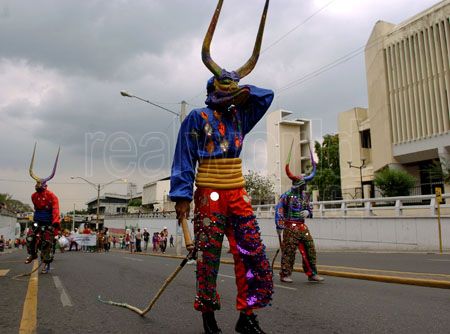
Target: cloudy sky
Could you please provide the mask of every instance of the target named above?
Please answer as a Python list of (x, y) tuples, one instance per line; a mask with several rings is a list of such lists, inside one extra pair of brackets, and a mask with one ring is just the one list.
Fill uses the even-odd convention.
[[(71, 180), (70, 176), (81, 176), (95, 183), (104, 183), (123, 177), (142, 188), (143, 184), (168, 175), (179, 120), (173, 114), (136, 99), (122, 97), (118, 92), (125, 90), (175, 112), (180, 112), (180, 101), (185, 100), (189, 109), (204, 106), (205, 84), (211, 74), (201, 62), (200, 52), (202, 41), (217, 2), (212, 0), (42, 0), (38, 1), (2, 0), (0, 6), (0, 192), (6, 192), (29, 204), (34, 182), (27, 174), (34, 142), (38, 142), (34, 173), (43, 177), (49, 174), (57, 149), (61, 145), (61, 155), (56, 177), (50, 183), (50, 187), (60, 197), (62, 211), (85, 207), (85, 200), (96, 196), (95, 189), (79, 180)], [(276, 97), (270, 110), (283, 109), (294, 111), (295, 117), (312, 118), (315, 138), (337, 131), (337, 114), (356, 106), (367, 107), (367, 99), (363, 49), (376, 22), (381, 20), (397, 24), (439, 2), (435, 0), (271, 0), (260, 59), (254, 71), (241, 82), (274, 89)], [(241, 66), (251, 54), (264, 0), (225, 0), (211, 48), (212, 58), (222, 67), (232, 71)], [(243, 156), (246, 166), (265, 172), (264, 128), (264, 118), (248, 138)], [(109, 185), (106, 191), (126, 193), (126, 183)]]

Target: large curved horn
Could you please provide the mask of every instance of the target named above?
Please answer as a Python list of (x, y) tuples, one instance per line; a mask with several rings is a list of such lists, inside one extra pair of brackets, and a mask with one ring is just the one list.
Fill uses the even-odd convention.
[(41, 179), (33, 173), (33, 168), (35, 156), (36, 144), (38, 143), (35, 143), (33, 152), (32, 157), (29, 168), (29, 173), (32, 178), (36, 181), (39, 182)]
[(290, 171), (290, 167), (289, 166), (291, 158), (294, 141), (294, 139), (293, 138), (291, 145), (290, 150), (288, 154), (287, 161), (286, 159), (285, 171), (287, 175), (292, 181), (296, 181), (300, 179), (300, 177), (296, 176)]
[(310, 175), (304, 177), (305, 182), (311, 181), (314, 177), (316, 174), (316, 162), (314, 160), (313, 154), (311, 148), (310, 149), (310, 157), (313, 168), (312, 173), (311, 171)]
[(52, 173), (46, 178), (42, 180), (43, 182), (44, 183), (48, 181), (54, 177), (56, 170), (59, 157), (60, 149), (60, 147), (59, 146), (57, 154), (53, 168)]
[(260, 24), (253, 51), (252, 55), (246, 63), (236, 71), (240, 78), (247, 76), (254, 68), (256, 64), (259, 57), (262, 41), (263, 34), (264, 30), (266, 17), (269, 3), (269, 0), (266, 0), (263, 12), (261, 18)]
[(214, 14), (212, 18), (208, 29), (203, 42), (202, 49), (202, 60), (206, 67), (212, 72), (215, 77), (219, 77), (222, 71), (221, 67), (214, 62), (211, 57), (210, 52), (210, 46), (211, 42), (216, 26), (220, 13), (223, 2), (223, 0), (219, 0)]

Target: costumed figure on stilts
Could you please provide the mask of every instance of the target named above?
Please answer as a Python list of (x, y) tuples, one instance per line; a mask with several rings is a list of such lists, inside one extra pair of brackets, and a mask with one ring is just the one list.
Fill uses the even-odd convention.
[(30, 263), (37, 258), (39, 250), (41, 259), (44, 265), (41, 273), (48, 273), (50, 269), (50, 264), (53, 260), (53, 245), (55, 241), (55, 236), (57, 236), (60, 228), (60, 219), (59, 202), (57, 196), (47, 188), (47, 182), (53, 178), (56, 171), (59, 155), (59, 148), (51, 175), (46, 178), (40, 178), (33, 173), (33, 166), (35, 157), (36, 145), (35, 145), (29, 169), (30, 176), (36, 181), (35, 190), (31, 197), (34, 207), (33, 223), (27, 234), (26, 240), (27, 242), (27, 249), (29, 256), (24, 263)]
[[(210, 58), (210, 45), (220, 12), (223, 0), (219, 0), (217, 7), (204, 40), (202, 50), (202, 58), (205, 65), (214, 75), (207, 83), (207, 92), (206, 107), (192, 110), (183, 122), (179, 132), (172, 168), (170, 197), (175, 204), (178, 219), (189, 216), (191, 200), (195, 203), (194, 223), (195, 244), (199, 253), (197, 264), (197, 292), (194, 304), (194, 308), (202, 313), (205, 333), (222, 333), (215, 320), (214, 311), (220, 310), (220, 298), (216, 288), (223, 239), (226, 234), (235, 263), (237, 291), (236, 307), (241, 313), (235, 328), (238, 333), (264, 333), (260, 327), (253, 310), (269, 305), (273, 291), (272, 271), (262, 243), (259, 228), (248, 195), (245, 190), (240, 155), (244, 138), (263, 116), (270, 106), (274, 95), (272, 91), (249, 85), (238, 86), (239, 80), (250, 73), (255, 66), (259, 55), (269, 0), (266, 0), (252, 56), (242, 67), (235, 71), (229, 72), (221, 68)], [(193, 190), (194, 181), (197, 188), (194, 195)]]
[(313, 214), (310, 202), (310, 195), (306, 191), (306, 183), (312, 180), (316, 172), (316, 163), (310, 150), (311, 161), (313, 169), (310, 175), (306, 176), (296, 176), (291, 173), (289, 166), (292, 149), (292, 145), (291, 147), (285, 169), (287, 175), (292, 181), (292, 185), (291, 189), (280, 196), (280, 199), (276, 207), (275, 218), (276, 229), (280, 240), (283, 233), (283, 240), (280, 245), (282, 254), (281, 264), (280, 279), (283, 282), (290, 283), (294, 282), (291, 277), (295, 260), (296, 249), (298, 248), (302, 257), (302, 264), (304, 272), (307, 276), (309, 281), (316, 282), (325, 280), (317, 274), (316, 261), (316, 253), (313, 239), (309, 230), (305, 222), (305, 218), (312, 218)]

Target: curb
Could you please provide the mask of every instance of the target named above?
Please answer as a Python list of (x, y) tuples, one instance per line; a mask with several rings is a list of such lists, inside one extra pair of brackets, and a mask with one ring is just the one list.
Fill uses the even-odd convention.
[[(356, 273), (352, 272), (345, 271), (323, 270), (319, 270), (318, 273), (322, 275), (329, 276), (354, 279), (374, 281), (388, 283), (389, 283), (420, 286), (445, 289), (450, 289), (450, 281), (438, 280), (433, 280), (410, 278), (406, 278), (398, 276), (394, 276), (380, 275)], [(185, 256), (170, 255), (142, 253), (136, 253), (134, 254), (145, 256), (150, 256), (170, 258), (177, 259), (184, 259)], [(221, 259), (220, 262), (224, 264), (233, 265), (235, 261), (226, 259)], [(294, 268), (293, 271), (298, 272), (303, 272), (303, 270), (298, 268)], [(281, 269), (280, 265), (274, 265), (274, 269)]]

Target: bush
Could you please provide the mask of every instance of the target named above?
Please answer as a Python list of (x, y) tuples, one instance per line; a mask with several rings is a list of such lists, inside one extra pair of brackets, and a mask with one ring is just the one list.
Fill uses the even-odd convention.
[(374, 181), (375, 186), (379, 188), (381, 192), (383, 197), (409, 196), (409, 189), (414, 186), (416, 181), (414, 177), (402, 170), (386, 168), (376, 174)]

